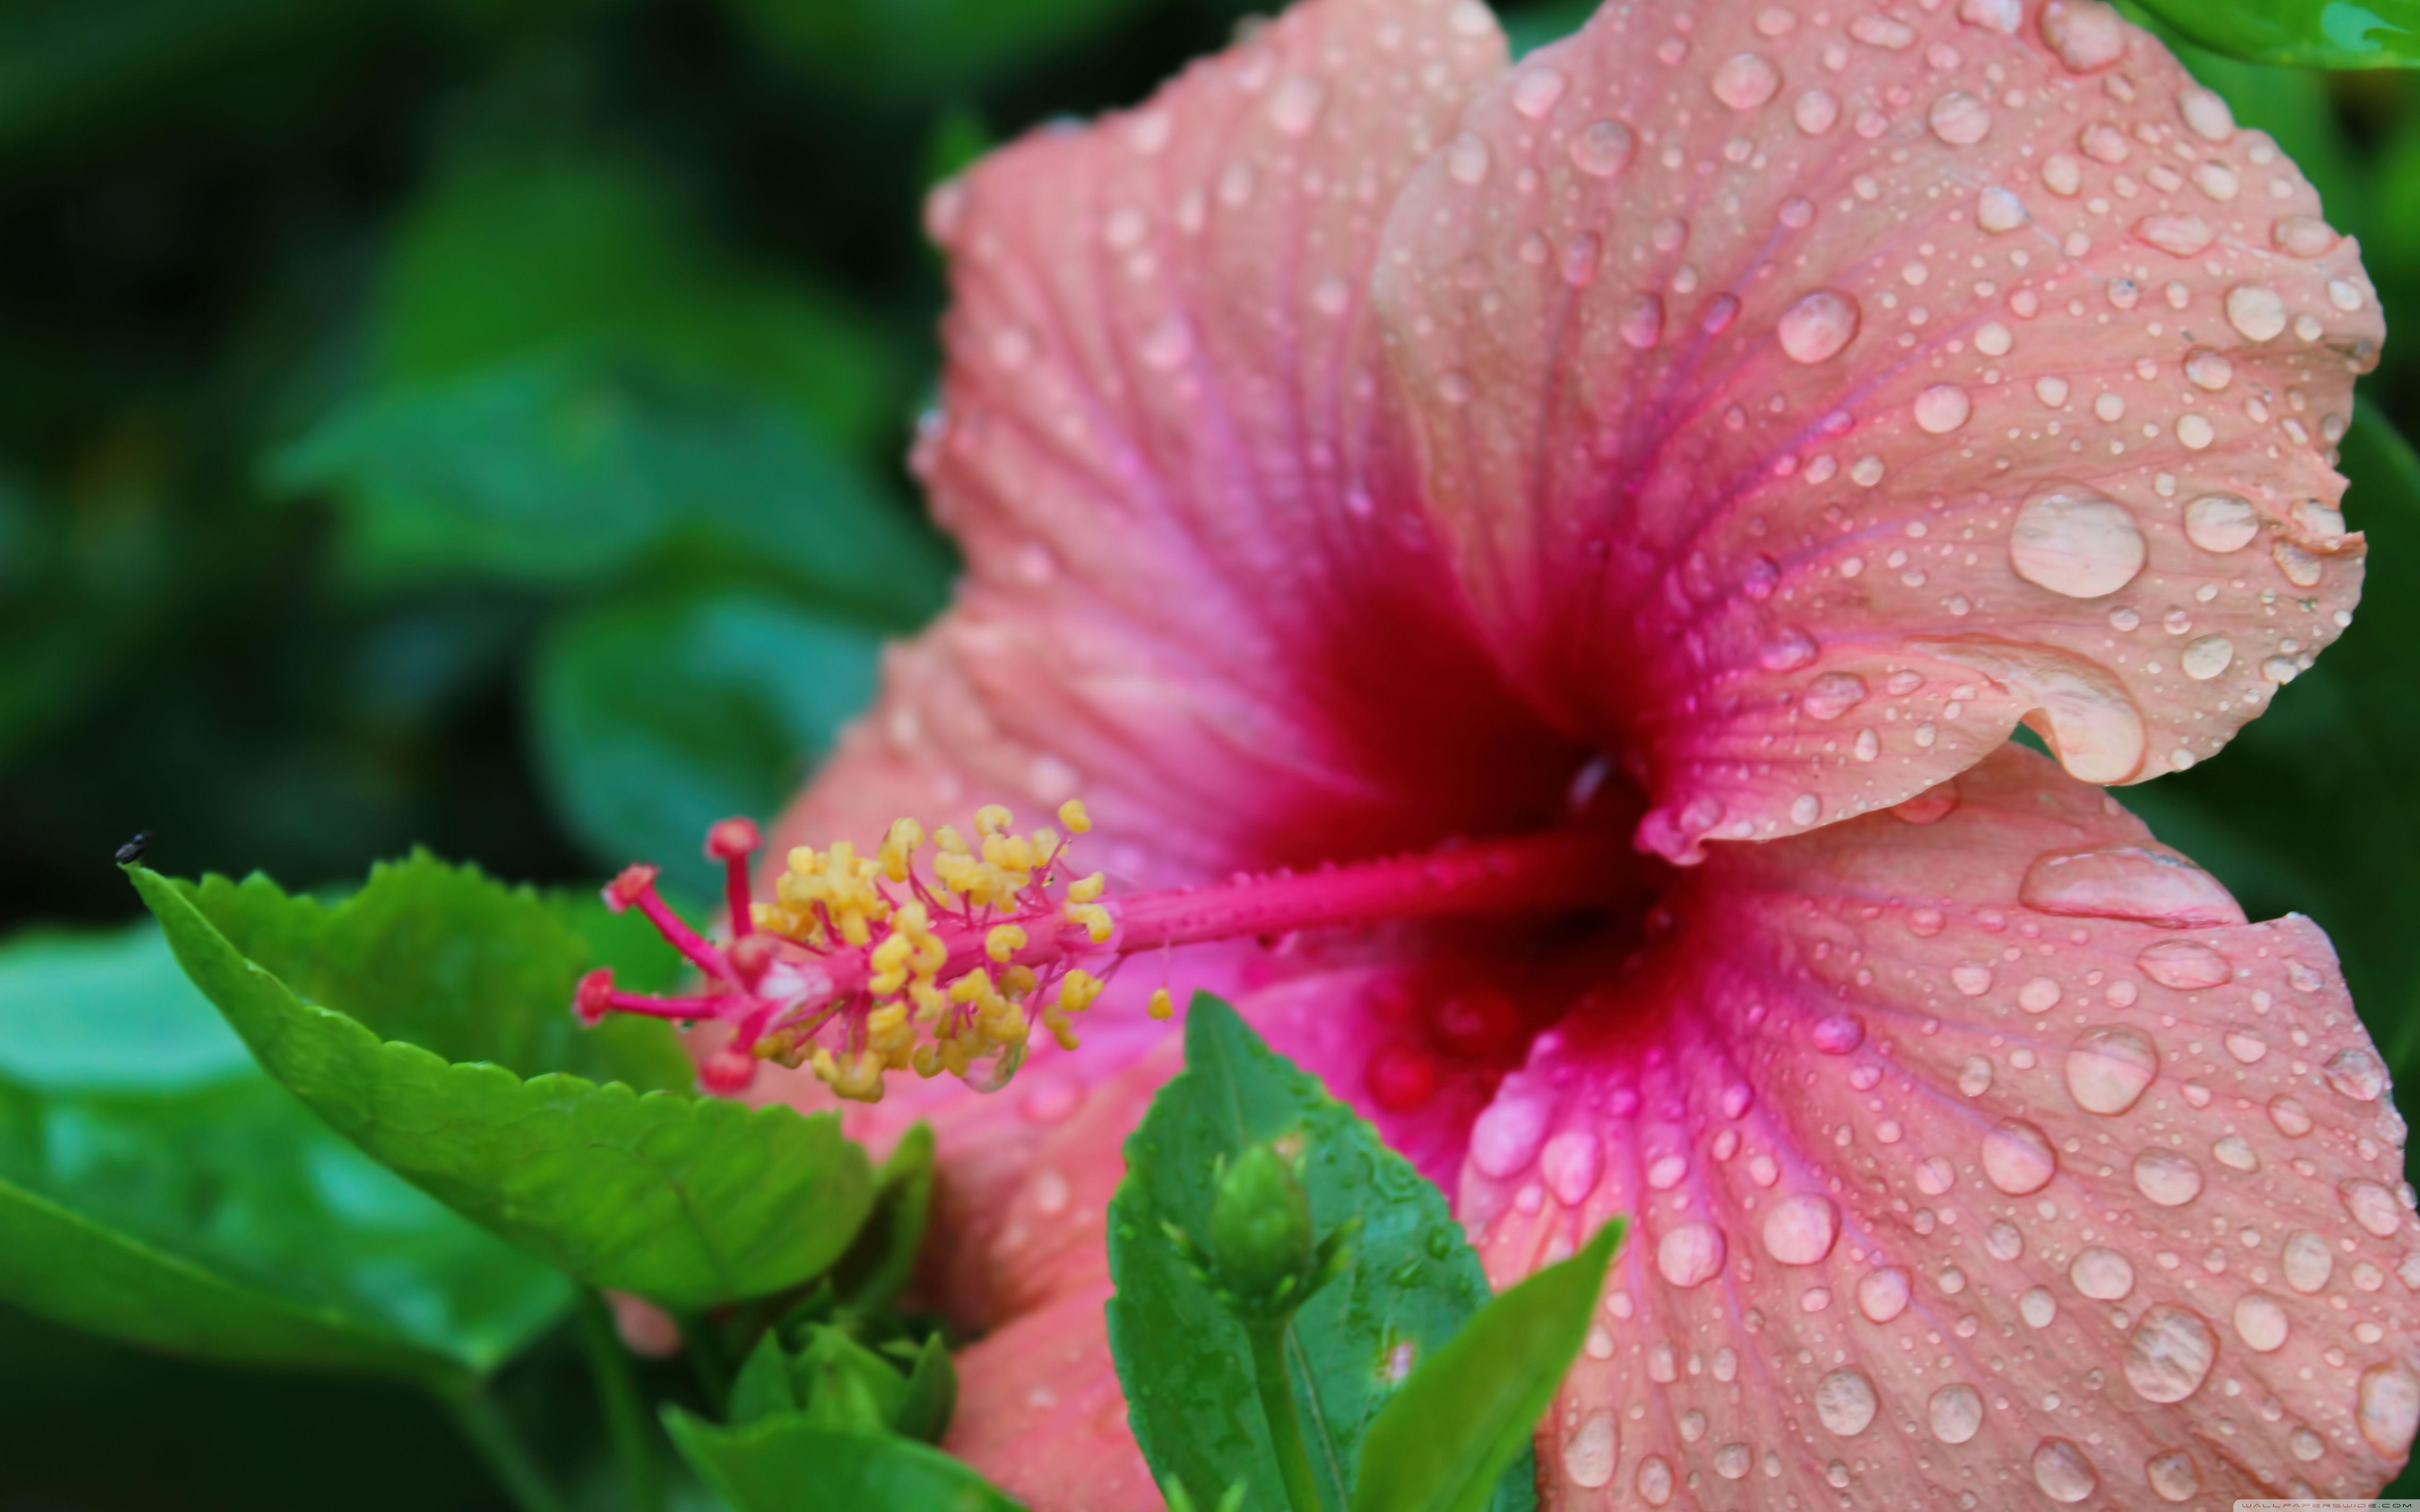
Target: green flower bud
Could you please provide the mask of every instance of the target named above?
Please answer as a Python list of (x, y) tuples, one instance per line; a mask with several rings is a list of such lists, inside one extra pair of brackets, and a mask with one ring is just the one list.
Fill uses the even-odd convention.
[(1288, 1162), (1267, 1145), (1247, 1149), (1220, 1177), (1213, 1206), (1209, 1248), (1219, 1286), (1249, 1305), (1295, 1302), (1310, 1282), (1314, 1260), (1314, 1235), (1307, 1191)]

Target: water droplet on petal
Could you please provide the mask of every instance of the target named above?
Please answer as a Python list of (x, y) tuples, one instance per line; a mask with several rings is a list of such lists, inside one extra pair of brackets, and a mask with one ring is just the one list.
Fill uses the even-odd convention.
[(2266, 342), (2283, 332), (2288, 323), (2288, 311), (2282, 299), (2274, 290), (2264, 285), (2247, 285), (2232, 288), (2226, 297), (2225, 307), (2228, 322), (2250, 341)]
[(2167, 940), (2149, 946), (2137, 955), (2137, 967), (2150, 980), (2163, 986), (2180, 991), (2195, 991), (2223, 984), (2232, 978), (2232, 968), (2225, 957), (2209, 946), (2191, 940)]
[(2189, 85), (2179, 92), (2179, 112), (2188, 128), (2204, 140), (2218, 143), (2226, 142), (2234, 133), (2236, 127), (2230, 109), (2224, 98), (2209, 88), (2198, 85)]
[(1483, 182), (1489, 175), (1492, 160), (1492, 152), (1486, 141), (1475, 134), (1466, 131), (1456, 138), (1446, 153), (1447, 170), (1450, 176), (1462, 184), (1476, 186)]
[(1546, 1142), (1540, 1155), (1541, 1174), (1549, 1191), (1565, 1207), (1577, 1208), (1596, 1188), (1602, 1173), (1602, 1141), (1592, 1130), (1570, 1129), (1558, 1134)]
[(1810, 364), (1827, 360), (1841, 351), (1856, 334), (1860, 320), (1859, 307), (1852, 298), (1837, 291), (1818, 290), (1804, 296), (1781, 315), (1776, 333), (1786, 355), (1797, 363)]
[(1779, 73), (1769, 60), (1754, 53), (1743, 53), (1732, 55), (1717, 68), (1711, 82), (1711, 89), (1718, 100), (1735, 110), (1745, 111), (1761, 107), (1777, 93), (1781, 81)]
[(2402, 1211), (2393, 1192), (2380, 1182), (2365, 1179), (2351, 1179), (2342, 1184), (2338, 1192), (2347, 1211), (2361, 1227), (2375, 1237), (2391, 1238), (2402, 1225)]
[(2272, 1352), (2282, 1346), (2290, 1333), (2288, 1316), (2280, 1302), (2263, 1293), (2252, 1292), (2238, 1301), (2233, 1315), (2235, 1329), (2243, 1343), (2257, 1352)]
[(1613, 177), (1628, 164), (1635, 149), (1635, 136), (1630, 128), (1617, 120), (1602, 119), (1592, 123), (1573, 137), (1568, 151), (1574, 165), (1586, 176), (1602, 178)]
[(1326, 87), (1320, 80), (1306, 75), (1288, 78), (1272, 95), (1268, 108), (1270, 119), (1280, 131), (1292, 136), (1300, 136), (1309, 132), (1317, 123), (1326, 100)]
[(1683, 1289), (1701, 1285), (1721, 1271), (1727, 1248), (1722, 1232), (1710, 1223), (1692, 1220), (1667, 1231), (1659, 1241), (1656, 1258), (1658, 1271), (1668, 1284)]
[(1971, 398), (1963, 389), (1954, 384), (1935, 384), (1918, 393), (1913, 407), (1914, 417), (1919, 428), (1929, 434), (1941, 435), (1957, 430), (1965, 424), (1972, 411)]
[(1971, 1098), (1979, 1096), (1990, 1088), (1993, 1073), (1992, 1060), (1980, 1055), (1973, 1055), (1966, 1057), (1962, 1064), (1957, 1083), (1958, 1088), (1962, 1094)]
[(1842, 1055), (1851, 1052), (1863, 1042), (1865, 1030), (1862, 1022), (1854, 1015), (1838, 1014), (1820, 1019), (1812, 1027), (1810, 1038), (1817, 1051), (1830, 1055)]
[(2360, 1376), (2357, 1393), (2357, 1416), (2360, 1431), (2366, 1442), (2381, 1455), (2397, 1459), (2407, 1452), (2420, 1425), (2420, 1381), (2397, 1364), (2379, 1364), (2366, 1368)]
[(1765, 641), (1759, 650), (1759, 662), (1765, 670), (1776, 671), (1793, 671), (1811, 664), (1820, 654), (1820, 649), (1812, 637), (1803, 630), (1793, 627), (1782, 627)]
[(1934, 135), (1946, 144), (1958, 147), (1971, 146), (1982, 140), (1990, 131), (1992, 121), (1990, 112), (1980, 100), (1962, 91), (1953, 91), (1936, 99), (1929, 113), (1928, 123)]
[(2147, 1460), (2145, 1470), (2147, 1481), (2155, 1495), (2169, 1503), (2182, 1503), (2191, 1500), (2199, 1490), (2198, 1478), (2190, 1456), (2183, 1450), (2175, 1450), (2155, 1456)]
[(1761, 1231), (1766, 1251), (1780, 1264), (1795, 1266), (1812, 1265), (1827, 1257), (1839, 1232), (1840, 1217), (1837, 1205), (1829, 1198), (1819, 1194), (1799, 1194), (1784, 1199), (1767, 1211)]
[(2307, 1110), (2299, 1101), (2287, 1094), (2279, 1094), (2271, 1100), (2268, 1110), (2273, 1124), (2288, 1138), (2300, 1138), (2310, 1133), (2315, 1123)]
[(2281, 1269), (2288, 1286), (2298, 1292), (2306, 1295), (2318, 1292), (2326, 1285), (2333, 1272), (2334, 1256), (2325, 1239), (2314, 1231), (2304, 1229), (2289, 1235), (2283, 1248)]
[(2075, 72), (2093, 72), (2116, 62), (2125, 53), (2125, 25), (2112, 8), (2096, 0), (2050, 0), (2041, 12), (2040, 29), (2044, 41), (2066, 67)]
[(2036, 1287), (2027, 1290), (2019, 1299), (2020, 1315), (2029, 1327), (2039, 1330), (2048, 1327), (2056, 1318), (2056, 1303), (2051, 1292), (2045, 1288)]
[(2026, 224), (2029, 216), (2020, 197), (2005, 188), (1993, 187), (1983, 190), (1978, 202), (1977, 224), (1982, 230), (1994, 235), (2013, 230)]
[(1523, 70), (1514, 80), (1511, 91), (1512, 105), (1524, 116), (1533, 120), (1541, 118), (1553, 109), (1565, 93), (1568, 82), (1565, 75), (1555, 68), (1541, 66)]
[(1912, 1289), (1909, 1273), (1900, 1267), (1886, 1267), (1867, 1273), (1858, 1280), (1856, 1290), (1858, 1308), (1871, 1322), (1884, 1323), (1896, 1319), (1908, 1305)]
[(2309, 216), (2290, 215), (2277, 219), (2272, 226), (2273, 241), (2278, 249), (2295, 257), (2307, 259), (2321, 255), (2334, 249), (2341, 238), (2324, 222)]
[(2242, 910), (2216, 879), (2181, 856), (2158, 847), (2118, 845), (2047, 853), (2031, 863), (2020, 883), (2019, 900), (2030, 909), (2064, 917), (2102, 917), (2173, 926), (2244, 923)]
[(2009, 541), (2013, 570), (2027, 580), (2060, 594), (2079, 598), (2104, 597), (2130, 583), (2146, 563), (2146, 545), (2129, 510), (2106, 498), (2074, 486), (2055, 485), (2036, 492), (2018, 508)]
[(1618, 1430), (1612, 1409), (1602, 1407), (1592, 1410), (1562, 1443), (1561, 1458), (1564, 1474), (1577, 1487), (1592, 1489), (1606, 1486), (1612, 1478), (1619, 1457)]
[(1979, 1393), (1971, 1386), (1961, 1383), (1944, 1387), (1934, 1392), (1927, 1402), (1928, 1424), (1934, 1438), (1943, 1444), (1957, 1445), (1969, 1442), (1979, 1432), (1984, 1417), (1984, 1402)]
[(2089, 1029), (2079, 1037), (2066, 1057), (2065, 1075), (2071, 1096), (2086, 1111), (2106, 1117), (2126, 1113), (2158, 1075), (2158, 1050), (2148, 1036), (2129, 1026), (2114, 1026)]
[(1802, 94), (1792, 106), (1793, 120), (1801, 131), (1809, 136), (1821, 135), (1838, 122), (1839, 108), (1838, 99), (1826, 90), (1813, 89)]
[(2222, 674), (2232, 663), (2234, 653), (2232, 642), (2225, 635), (2211, 635), (2199, 638), (2188, 643), (2180, 654), (2179, 665), (2188, 677), (2197, 681), (2209, 681)]
[(2324, 1070), (2328, 1084), (2341, 1095), (2364, 1103), (2376, 1102), (2388, 1086), (2388, 1074), (2382, 1062), (2375, 1053), (2364, 1046), (2352, 1046), (2340, 1052), (2329, 1060)]
[(2215, 1361), (2217, 1336), (2205, 1319), (2192, 1309), (2171, 1304), (2157, 1304), (2147, 1310), (2129, 1337), (2124, 1367), (2126, 1378), (2139, 1396), (2157, 1404), (2172, 1404), (2191, 1397), (2203, 1385)]
[(2187, 214), (2160, 213), (2145, 217), (2135, 223), (2131, 231), (2135, 239), (2179, 258), (2195, 256), (2208, 249), (2217, 236), (2214, 229), (2200, 217)]
[(1481, 1113), (1471, 1128), (1471, 1159), (1482, 1173), (1497, 1179), (1507, 1178), (1526, 1168), (1536, 1154), (1544, 1135), (1548, 1114), (1546, 1103), (1535, 1098), (1500, 1098)]
[(1853, 1437), (1864, 1431), (1878, 1414), (1878, 1398), (1869, 1380), (1858, 1369), (1845, 1367), (1830, 1372), (1820, 1380), (1813, 1393), (1817, 1413), (1825, 1428), (1838, 1437)]
[(2118, 1301), (2133, 1290), (2134, 1275), (2133, 1265), (2122, 1253), (2103, 1246), (2090, 1246), (2081, 1251), (2070, 1265), (2070, 1280), (2080, 1294), (2096, 1301)]
[(1814, 679), (1801, 700), (1801, 708), (1812, 718), (1828, 721), (1837, 718), (1865, 701), (1869, 691), (1866, 683), (1854, 673), (1831, 672)]
[(2046, 1186), (2056, 1172), (2057, 1163), (2055, 1148), (2040, 1128), (2026, 1121), (2013, 1119), (2003, 1122), (1985, 1134), (1981, 1147), (1981, 1160), (1987, 1179), (2000, 1191), (2010, 1196), (2026, 1196)]
[(2149, 1150), (2137, 1156), (2131, 1168), (2135, 1188), (2148, 1199), (2159, 1207), (2179, 1207), (2193, 1201), (2203, 1191), (2203, 1177), (2196, 1165), (2185, 1156), (2169, 1150)]
[(2082, 1451), (2069, 1440), (2047, 1437), (2037, 1445), (2030, 1458), (2030, 1469), (2037, 1487), (2053, 1501), (2070, 1504), (2086, 1500), (2097, 1488), (2097, 1475)]

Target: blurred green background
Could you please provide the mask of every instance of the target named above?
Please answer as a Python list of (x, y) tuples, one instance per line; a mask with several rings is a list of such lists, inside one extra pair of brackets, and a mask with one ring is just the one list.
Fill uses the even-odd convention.
[[(168, 872), (269, 871), (297, 889), (348, 883), (416, 842), (519, 880), (576, 881), (642, 854), (675, 860), (677, 883), (703, 885), (695, 837), (714, 816), (773, 809), (871, 690), (875, 647), (941, 601), (951, 558), (921, 522), (900, 460), (934, 373), (939, 269), (916, 228), (923, 188), (992, 142), (1050, 116), (1125, 102), (1230, 33), (1244, 7), (1215, 0), (0, 0), (0, 927), (116, 923), (136, 911), (110, 853), (139, 828)], [(2381, 418), (2420, 427), (2420, 343), (2391, 343), (2347, 451), (2351, 517), (2375, 546), (2362, 623), (2218, 763), (2123, 795), (2263, 915), (2300, 908), (2332, 931), (2364, 1011), (2400, 1073), (2420, 1057), (2420, 471)], [(404, 1389), (222, 1370), (116, 1350), (0, 1309), (0, 1510), (321, 1507), (333, 1484), (358, 1508), (504, 1504), (437, 1410)], [(2420, 93), (2407, 74), (2269, 70), (2193, 54), (2195, 67), (2304, 164), (2338, 226), (2362, 237), (2392, 323), (2420, 305)], [(593, 1433), (567, 1345), (517, 1365), (502, 1389), (542, 1439)], [(1518, 42), (1558, 36), (1584, 6), (1508, 7)]]

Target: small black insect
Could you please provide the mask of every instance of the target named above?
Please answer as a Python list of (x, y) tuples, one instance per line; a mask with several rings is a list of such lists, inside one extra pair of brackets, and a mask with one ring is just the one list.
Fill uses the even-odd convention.
[(115, 851), (115, 859), (117, 864), (124, 865), (133, 864), (141, 859), (146, 853), (152, 838), (151, 832), (147, 830), (139, 832)]

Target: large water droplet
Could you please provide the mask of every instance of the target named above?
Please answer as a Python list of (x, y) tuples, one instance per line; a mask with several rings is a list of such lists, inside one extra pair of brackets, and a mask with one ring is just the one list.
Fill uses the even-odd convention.
[(1964, 389), (1953, 384), (1937, 384), (1930, 386), (1919, 393), (1913, 404), (1913, 415), (1919, 428), (1929, 434), (1943, 435), (1959, 429), (1965, 424), (1972, 411), (1972, 401)]
[(1541, 1173), (1548, 1190), (1563, 1206), (1576, 1208), (1593, 1192), (1601, 1178), (1603, 1142), (1591, 1129), (1570, 1129), (1558, 1134), (1546, 1142), (1540, 1157)]
[(2250, 341), (2263, 342), (2273, 339), (2286, 330), (2288, 316), (2283, 299), (2275, 290), (2265, 285), (2244, 285), (2231, 289), (2226, 297), (2225, 309), (2229, 323)]
[(1911, 1276), (1904, 1268), (1885, 1267), (1869, 1273), (1859, 1279), (1856, 1288), (1857, 1303), (1861, 1312), (1871, 1321), (1881, 1323), (1891, 1321), (1906, 1308), (1911, 1297)]
[(2334, 1257), (2326, 1240), (2313, 1230), (2304, 1229), (2289, 1235), (2282, 1250), (2282, 1272), (2289, 1287), (2305, 1295), (2316, 1293), (2326, 1285), (2333, 1272)]
[(1674, 1476), (1668, 1461), (1659, 1455), (1651, 1455), (1642, 1463), (1636, 1478), (1636, 1487), (1642, 1500), (1651, 1506), (1661, 1507), (1670, 1502), (1673, 1493)]
[(2156, 1045), (2146, 1034), (2128, 1026), (2115, 1026), (2092, 1028), (2079, 1036), (2066, 1057), (2065, 1077), (2071, 1095), (2084, 1110), (2106, 1117), (2128, 1112), (2157, 1075), (2159, 1060)]
[(1802, 297), (1781, 315), (1776, 332), (1785, 354), (1799, 363), (1811, 364), (1838, 355), (1856, 334), (1860, 320), (1860, 308), (1852, 297), (1834, 290), (1818, 290)]
[(1316, 124), (1326, 101), (1326, 87), (1320, 80), (1307, 75), (1297, 75), (1287, 79), (1273, 92), (1268, 108), (1270, 120), (1281, 133), (1295, 136), (1306, 135)]
[(1765, 1250), (1780, 1264), (1802, 1267), (1819, 1262), (1830, 1253), (1839, 1232), (1840, 1217), (1837, 1205), (1829, 1198), (1819, 1194), (1799, 1194), (1784, 1199), (1768, 1211), (1761, 1229)]
[(2147, 947), (2137, 955), (2137, 967), (2150, 980), (2163, 986), (2180, 991), (2197, 991), (2223, 984), (2232, 978), (2232, 968), (2226, 958), (2211, 947), (2191, 940), (2166, 940)]
[(1488, 177), (1492, 162), (1492, 152), (1486, 141), (1474, 133), (1466, 131), (1456, 138), (1446, 153), (1447, 172), (1458, 182), (1473, 186), (1482, 183)]
[(2113, 918), (2172, 926), (2244, 923), (2243, 911), (2215, 878), (2175, 853), (2149, 845), (2118, 845), (2047, 853), (2033, 861), (2020, 882), (2019, 900), (2030, 909), (2059, 916)]
[(2205, 1381), (2214, 1363), (2218, 1337), (2205, 1319), (2192, 1309), (2171, 1304), (2157, 1304), (2147, 1310), (2130, 1336), (2124, 1365), (2126, 1378), (2139, 1396), (2153, 1403), (2171, 1404), (2190, 1398)]
[(2341, 1051), (2327, 1062), (2323, 1072), (2330, 1086), (2340, 1094), (2359, 1102), (2376, 1102), (2385, 1090), (2389, 1080), (2386, 1069), (2379, 1057), (2366, 1046), (2353, 1046)]
[(1656, 1258), (1659, 1273), (1669, 1285), (1685, 1289), (1704, 1283), (1721, 1271), (1726, 1253), (1726, 1242), (1720, 1229), (1704, 1221), (1690, 1221), (1667, 1231), (1659, 1241)]
[(1717, 100), (1735, 110), (1745, 111), (1760, 107), (1774, 98), (1780, 85), (1780, 75), (1769, 59), (1754, 53), (1740, 53), (1729, 58), (1717, 68), (1711, 82), (1711, 88)]
[(1995, 235), (2013, 230), (2026, 224), (2029, 216), (2020, 197), (2005, 188), (1992, 187), (1982, 191), (1978, 202), (1977, 224), (1982, 230)]
[(1573, 137), (1567, 151), (1574, 164), (1581, 173), (1593, 177), (1609, 177), (1620, 172), (1630, 161), (1635, 149), (1635, 135), (1629, 127), (1618, 120), (1602, 119), (1592, 123)]
[(2233, 1315), (2234, 1326), (2241, 1340), (2255, 1352), (2270, 1353), (2282, 1346), (2290, 1333), (2288, 1314), (2277, 1300), (2260, 1292), (2251, 1292), (2238, 1300)]
[(2161, 213), (2143, 217), (2133, 225), (2132, 233), (2135, 239), (2174, 256), (2188, 257), (2198, 255), (2215, 240), (2216, 232), (2207, 222), (2195, 215)]
[(1961, 1383), (1941, 1388), (1931, 1395), (1927, 1403), (1928, 1424), (1934, 1438), (1943, 1444), (1957, 1445), (1969, 1442), (1979, 1432), (1985, 1413), (1984, 1402), (1979, 1393), (1972, 1386)]
[(2087, 1499), (2097, 1488), (2097, 1474), (2081, 1450), (2072, 1442), (2059, 1438), (2046, 1438), (2038, 1444), (2030, 1458), (2030, 1469), (2037, 1487), (2053, 1501), (2070, 1504)]
[(2186, 506), (2184, 529), (2188, 541), (2201, 549), (2219, 554), (2234, 552), (2251, 542), (2259, 532), (2260, 517), (2257, 508), (2242, 497), (2226, 493), (2215, 493), (2199, 497)]
[(1952, 91), (1938, 98), (1930, 109), (1927, 121), (1934, 135), (1946, 144), (1960, 147), (1970, 146), (1981, 141), (1990, 131), (1992, 120), (1988, 107), (1973, 95), (1961, 91)]
[(2069, 1267), (2070, 1281), (2080, 1294), (2096, 1301), (2118, 1301), (2129, 1294), (2133, 1287), (2134, 1273), (2131, 1262), (2121, 1252), (2102, 1246), (2091, 1246), (2080, 1251)]
[(2210, 681), (2224, 673), (2233, 661), (2235, 648), (2227, 636), (2215, 634), (2198, 638), (2185, 645), (2180, 654), (2179, 664), (2187, 676), (2196, 681)]
[(2189, 1454), (2180, 1449), (2155, 1455), (2146, 1461), (2145, 1471), (2147, 1481), (2155, 1495), (2169, 1503), (2183, 1503), (2191, 1500), (2199, 1490), (2198, 1477)]
[(1601, 1407), (1590, 1412), (1561, 1444), (1562, 1471), (1575, 1485), (1590, 1490), (1609, 1484), (1619, 1459), (1619, 1437), (1612, 1409)]
[(2138, 1155), (2132, 1166), (2133, 1179), (2137, 1191), (2155, 1205), (2165, 1208), (2180, 1207), (2197, 1198), (2205, 1182), (2197, 1165), (2185, 1156), (2170, 1150), (2149, 1150)]
[(1995, 1188), (2009, 1196), (2026, 1196), (2046, 1186), (2057, 1170), (2055, 1149), (2040, 1128), (2024, 1120), (2010, 1119), (1987, 1132), (1981, 1144), (1981, 1158), (1986, 1177)]
[(2127, 585), (2143, 568), (2147, 554), (2144, 540), (2129, 510), (2079, 486), (2055, 485), (2036, 492), (2020, 506), (2011, 528), (2009, 548), (2013, 568), (2024, 579), (2062, 595), (2085, 599), (2104, 596)]
[(1853, 1437), (1865, 1431), (1878, 1413), (1878, 1399), (1870, 1381), (1860, 1371), (1850, 1366), (1831, 1371), (1818, 1381), (1814, 1394), (1817, 1414), (1826, 1429), (1838, 1437)]
[(2339, 1189), (2339, 1195), (2349, 1214), (2366, 1231), (2377, 1238), (2390, 1238), (2402, 1227), (2403, 1211), (2393, 1192), (2378, 1181), (2356, 1178), (2344, 1181)]
[(1837, 718), (1865, 701), (1869, 691), (1866, 683), (1859, 676), (1845, 672), (1830, 672), (1818, 677), (1808, 687), (1801, 701), (1801, 707), (1811, 718), (1826, 721)]
[(1500, 1098), (1481, 1114), (1471, 1129), (1471, 1160), (1483, 1174), (1499, 1179), (1510, 1177), (1527, 1167), (1544, 1140), (1549, 1109), (1543, 1101), (1533, 1098)]
[(2309, 1134), (2315, 1125), (2314, 1119), (2302, 1103), (2288, 1094), (2279, 1094), (2269, 1101), (2268, 1111), (2273, 1124), (2288, 1138), (2299, 1138)]
[(2094, 71), (2117, 62), (2123, 54), (2126, 43), (2124, 23), (2112, 8), (2096, 0), (2049, 0), (2041, 13), (2039, 29), (2044, 41), (2066, 67), (2075, 72)]
[(1865, 1030), (1861, 1021), (1852, 1014), (1835, 1014), (1820, 1019), (1810, 1029), (1810, 1039), (1818, 1052), (1829, 1055), (1843, 1055), (1854, 1050), (1863, 1042)]
[(2379, 1364), (2363, 1370), (2357, 1389), (2357, 1416), (2360, 1432), (2366, 1443), (2381, 1454), (2397, 1459), (2406, 1453), (2420, 1425), (2420, 1381), (2397, 1364)]
[(1563, 97), (1568, 85), (1567, 77), (1557, 69), (1542, 65), (1524, 70), (1513, 80), (1510, 98), (1515, 110), (1525, 117), (1534, 120), (1544, 117)]

